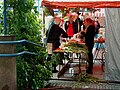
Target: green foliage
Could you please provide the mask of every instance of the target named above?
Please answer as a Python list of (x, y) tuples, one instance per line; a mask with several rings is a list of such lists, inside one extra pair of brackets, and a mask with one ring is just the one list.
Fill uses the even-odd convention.
[(54, 64), (58, 65), (59, 64), (61, 60), (60, 59), (60, 54), (58, 53), (54, 54), (53, 54), (51, 58), (51, 63)]
[(79, 44), (78, 42), (69, 42), (68, 44), (64, 44), (66, 45), (64, 46), (68, 48), (64, 49), (68, 52), (73, 52), (80, 53), (80, 52), (85, 54), (87, 57), (88, 53), (88, 49), (87, 46), (83, 44)]
[(42, 33), (42, 26), (40, 18), (39, 20), (39, 15), (36, 11), (34, 7), (34, 0), (8, 0), (7, 2), (7, 6), (8, 6), (12, 9), (8, 11), (7, 12), (7, 30), (9, 30), (8, 33), (10, 35), (14, 35), (16, 36), (16, 40), (21, 40), (25, 39), (31, 41), (40, 45), (41, 46), (35, 46), (31, 44), (27, 43), (24, 43), (17, 45), (17, 52), (24, 51), (34, 52), (38, 54), (38, 56), (26, 54), (22, 55), (18, 57), (17, 58), (17, 86), (18, 90), (22, 90), (27, 88), (31, 89), (36, 90), (39, 88), (44, 87), (44, 81), (50, 78), (52, 74), (51, 71), (50, 67), (51, 62), (44, 61), (46, 60), (47, 51), (46, 53), (46, 47), (43, 47), (42, 40), (41, 31)]
[(78, 82), (93, 83), (98, 83), (96, 82), (100, 79), (96, 78), (87, 76), (85, 73), (80, 73), (78, 77)]
[(31, 88), (35, 90), (39, 89), (40, 87), (44, 87), (44, 82), (45, 80), (50, 78), (51, 73), (49, 69), (47, 71), (47, 68), (44, 68), (46, 67), (40, 64), (38, 64), (32, 63), (34, 64), (28, 63), (24, 60), (20, 60), (18, 64), (17, 62), (17, 68), (18, 72), (17, 70), (18, 77), (17, 75), (18, 85), (18, 90), (22, 90), (28, 88), (30, 89)]

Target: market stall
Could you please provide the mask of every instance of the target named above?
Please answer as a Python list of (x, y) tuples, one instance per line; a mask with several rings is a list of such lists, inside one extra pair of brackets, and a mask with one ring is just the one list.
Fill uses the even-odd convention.
[(85, 1), (79, 0), (69, 0), (71, 1), (63, 0), (43, 0), (42, 2), (42, 6), (44, 6), (52, 8), (79, 8), (77, 7), (84, 8), (105, 8), (105, 22), (106, 20), (105, 25), (106, 25), (105, 27), (106, 39), (105, 44), (106, 42), (106, 48), (105, 53), (106, 53), (105, 57), (106, 55), (105, 62), (105, 73), (104, 71), (105, 75), (104, 76), (105, 80), (109, 80), (118, 81), (120, 78), (120, 59), (119, 61), (120, 57), (120, 48), (119, 50), (120, 44), (119, 45), (120, 36), (119, 38), (120, 32), (120, 24), (119, 26), (120, 20), (119, 16), (120, 14), (120, 0), (83, 0)]

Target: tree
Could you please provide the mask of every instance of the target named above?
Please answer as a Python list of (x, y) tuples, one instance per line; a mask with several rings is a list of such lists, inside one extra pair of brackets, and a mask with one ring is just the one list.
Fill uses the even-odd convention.
[(43, 26), (40, 19), (39, 20), (39, 15), (36, 11), (34, 7), (34, 1), (32, 0), (8, 0), (7, 3), (7, 8), (8, 6), (9, 10), (7, 10), (7, 26), (8, 34), (10, 35), (14, 35), (16, 36), (16, 40), (21, 40), (25, 39), (31, 41), (40, 45), (41, 46), (35, 46), (27, 43), (23, 43), (19, 45), (17, 45), (17, 52), (24, 51), (28, 51), (37, 53), (39, 55), (33, 55), (25, 54), (17, 57), (17, 86), (18, 90), (22, 90), (28, 88), (36, 90), (42, 87), (44, 87), (44, 82), (45, 80), (50, 78), (52, 74), (49, 66), (50, 62), (45, 62), (46, 58), (47, 52), (46, 54), (46, 49), (42, 44), (42, 38), (41, 34), (42, 30), (42, 26)]

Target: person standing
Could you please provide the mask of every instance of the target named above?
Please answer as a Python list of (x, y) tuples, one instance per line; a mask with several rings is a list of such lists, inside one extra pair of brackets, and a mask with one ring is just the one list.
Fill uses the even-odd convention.
[(86, 18), (84, 22), (83, 23), (85, 27), (85, 30), (80, 33), (85, 37), (85, 44), (88, 48), (88, 66), (86, 70), (86, 73), (89, 74), (93, 74), (93, 56), (92, 51), (94, 44), (95, 28), (94, 23), (92, 19), (90, 18)]
[(70, 40), (71, 36), (72, 38), (75, 33), (75, 26), (74, 17), (75, 16), (71, 15), (69, 16), (69, 20), (65, 22), (65, 29), (68, 35), (68, 36)]
[[(46, 35), (48, 35), (47, 43), (51, 43), (52, 45), (52, 50), (54, 50), (58, 48), (59, 48), (60, 44), (60, 37), (67, 38), (68, 37), (67, 33), (58, 25), (60, 24), (61, 20), (59, 17), (55, 17), (54, 19), (54, 23), (51, 27), (49, 33), (46, 33)], [(54, 68), (53, 73), (57, 72), (56, 68), (56, 64), (54, 64), (53, 67)], [(51, 55), (50, 53), (48, 56), (49, 60), (51, 56)], [(62, 56), (62, 52), (60, 55), (61, 57), (59, 58), (62, 58), (63, 54)]]
[(95, 17), (94, 23), (95, 27), (95, 38), (99, 38), (98, 37), (100, 26), (100, 24), (98, 20), (98, 17)]
[(79, 18), (79, 15), (82, 13), (77, 12), (77, 17), (75, 21), (75, 33), (77, 33), (81, 31), (81, 26), (83, 25), (83, 21)]

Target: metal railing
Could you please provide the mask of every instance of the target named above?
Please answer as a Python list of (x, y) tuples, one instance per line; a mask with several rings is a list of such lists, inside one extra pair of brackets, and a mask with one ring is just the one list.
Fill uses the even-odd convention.
[[(36, 46), (40, 46), (40, 45), (30, 41), (26, 40), (19, 40), (17, 41), (0, 41), (0, 44), (15, 44), (28, 43), (32, 44)], [(26, 51), (22, 51), (22, 52), (11, 54), (0, 54), (0, 57), (13, 57), (21, 55), (26, 54), (39, 55), (37, 53)]]

